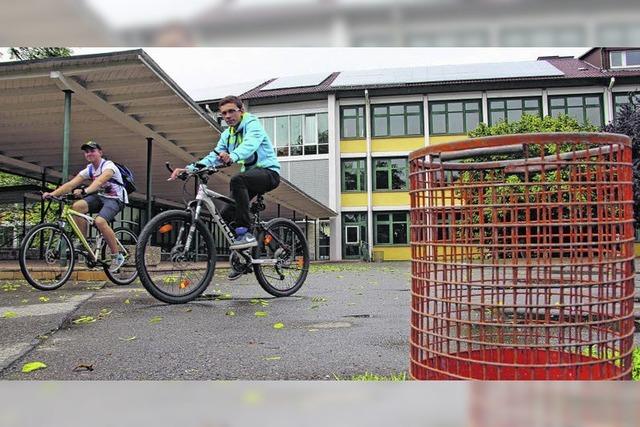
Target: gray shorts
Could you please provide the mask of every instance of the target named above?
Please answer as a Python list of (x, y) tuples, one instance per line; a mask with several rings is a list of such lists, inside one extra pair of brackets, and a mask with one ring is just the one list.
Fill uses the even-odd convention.
[(124, 205), (121, 201), (111, 198), (102, 197), (98, 195), (92, 194), (83, 199), (88, 205), (89, 209), (88, 213), (96, 213), (108, 222), (111, 222), (114, 218), (122, 209)]

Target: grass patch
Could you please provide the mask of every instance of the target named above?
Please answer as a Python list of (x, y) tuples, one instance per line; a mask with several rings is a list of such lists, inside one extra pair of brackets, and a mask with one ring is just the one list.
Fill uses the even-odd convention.
[(405, 381), (409, 380), (406, 372), (403, 372), (386, 376), (365, 372), (366, 373), (354, 375), (350, 378), (341, 378), (334, 374), (334, 378), (339, 381), (341, 380), (360, 381)]

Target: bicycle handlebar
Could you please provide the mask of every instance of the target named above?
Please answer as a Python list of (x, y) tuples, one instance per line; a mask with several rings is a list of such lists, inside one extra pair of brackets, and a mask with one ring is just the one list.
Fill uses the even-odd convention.
[[(215, 166), (207, 166), (201, 163), (194, 163), (198, 170), (192, 171), (185, 171), (180, 173), (177, 177), (179, 179), (185, 181), (192, 175), (201, 175), (206, 174), (210, 175), (214, 173), (218, 172), (219, 169), (225, 168), (230, 166), (230, 164), (222, 164)], [(174, 168), (172, 168), (170, 162), (166, 162), (165, 165), (168, 170), (172, 173), (174, 172)], [(220, 153), (215, 150), (212, 151), (219, 155)]]

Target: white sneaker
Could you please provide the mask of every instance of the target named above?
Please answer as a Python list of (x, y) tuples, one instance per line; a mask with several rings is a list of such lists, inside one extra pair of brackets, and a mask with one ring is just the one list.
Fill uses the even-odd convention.
[(119, 270), (121, 266), (125, 263), (125, 258), (123, 254), (122, 253), (118, 253), (115, 257), (113, 257), (109, 268), (109, 272), (114, 273), (118, 270)]

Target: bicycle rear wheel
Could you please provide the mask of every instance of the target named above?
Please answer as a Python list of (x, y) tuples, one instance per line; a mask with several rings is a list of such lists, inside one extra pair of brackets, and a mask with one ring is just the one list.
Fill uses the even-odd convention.
[[(127, 285), (131, 283), (136, 279), (138, 275), (135, 263), (135, 253), (137, 241), (137, 236), (131, 231), (125, 228), (118, 228), (113, 231), (119, 242), (125, 247), (127, 254), (125, 257), (125, 262), (120, 269), (113, 273), (109, 271), (109, 265), (104, 265), (104, 271), (108, 278), (114, 283), (118, 285)], [(104, 261), (111, 259), (112, 254), (108, 245), (104, 241), (101, 251), (101, 259)]]
[(22, 273), (29, 284), (37, 289), (45, 291), (54, 290), (62, 286), (70, 278), (75, 262), (75, 252), (69, 238), (57, 224), (49, 223), (44, 223), (33, 228), (24, 238), (21, 245), (19, 255), (19, 262)]
[(255, 275), (262, 288), (271, 295), (278, 297), (290, 296), (298, 291), (306, 279), (308, 273), (310, 260), (308, 247), (305, 236), (297, 225), (292, 221), (282, 218), (277, 218), (267, 223), (265, 230), (259, 237), (261, 243), (254, 258), (264, 260), (274, 260), (274, 264), (254, 264)]
[(213, 237), (205, 224), (201, 221), (196, 222), (194, 232), (187, 246), (189, 231), (192, 225), (192, 218), (189, 212), (178, 210), (170, 210), (162, 213), (154, 218), (145, 226), (140, 235), (136, 248), (136, 266), (141, 282), (151, 295), (163, 302), (173, 304), (186, 303), (198, 297), (207, 287), (211, 281), (215, 272), (216, 252)]

